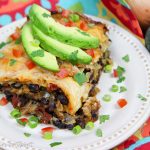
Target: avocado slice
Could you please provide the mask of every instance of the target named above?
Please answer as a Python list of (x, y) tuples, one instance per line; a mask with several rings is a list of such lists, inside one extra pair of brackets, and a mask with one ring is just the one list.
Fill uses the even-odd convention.
[(93, 48), (98, 48), (100, 43), (99, 39), (83, 31), (76, 27), (67, 27), (55, 21), (51, 16), (50, 12), (47, 10), (35, 4), (31, 7), (29, 14), (29, 17), (34, 24), (42, 31), (46, 34), (47, 34), (52, 37), (66, 44), (67, 44), (78, 47), (86, 49)]
[(22, 39), (23, 45), (25, 49), (27, 54), (31, 59), (34, 62), (38, 65), (46, 69), (53, 71), (59, 71), (59, 67), (57, 63), (56, 57), (53, 55), (45, 51), (39, 47), (39, 44), (36, 44), (35, 40), (32, 33), (31, 23), (27, 23), (26, 26), (25, 24), (22, 30)]
[[(88, 64), (92, 61), (92, 57), (82, 50), (80, 48), (65, 44), (60, 42), (55, 39), (52, 38), (45, 34), (39, 29), (34, 25), (32, 23), (32, 27), (33, 33), (36, 39), (37, 38), (40, 42), (41, 47), (43, 47), (43, 48), (51, 53), (56, 56), (63, 60), (73, 61), (72, 60), (72, 59), (77, 62), (74, 63), (77, 64)], [(76, 54), (76, 59), (75, 57)]]

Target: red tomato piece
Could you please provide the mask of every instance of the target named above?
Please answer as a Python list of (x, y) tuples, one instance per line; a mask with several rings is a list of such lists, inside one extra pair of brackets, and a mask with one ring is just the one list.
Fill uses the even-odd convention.
[(57, 85), (50, 83), (48, 86), (48, 91), (53, 91), (58, 89)]
[(41, 129), (43, 135), (45, 132), (52, 132), (56, 129), (52, 127), (46, 127)]
[(127, 105), (127, 100), (122, 98), (123, 99), (119, 99), (117, 102), (120, 108), (122, 108)]
[(56, 73), (55, 75), (61, 78), (64, 78), (69, 76), (69, 72), (64, 68), (63, 68), (59, 71), (61, 72)]
[(30, 60), (28, 60), (25, 64), (29, 70), (30, 70), (36, 67), (36, 65), (34, 64), (35, 63)]
[(25, 123), (29, 122), (28, 121), (28, 119), (26, 118), (21, 118), (20, 120)]
[(14, 49), (12, 50), (13, 56), (18, 58), (22, 56), (23, 55), (23, 51), (21, 50)]
[(16, 40), (20, 38), (20, 32), (21, 34), (20, 29), (17, 29), (14, 33), (10, 35), (10, 38), (12, 38), (12, 40)]
[(7, 105), (8, 102), (6, 98), (4, 97), (2, 97), (0, 101), (0, 105), (3, 106)]
[(81, 22), (80, 25), (80, 29), (86, 31), (88, 30), (88, 26), (85, 22)]
[(93, 58), (94, 56), (94, 49), (90, 49), (85, 52)]
[(70, 27), (71, 27), (75, 26), (74, 22), (70, 21), (66, 22), (65, 26)]
[(118, 77), (118, 73), (117, 70), (114, 69), (113, 72), (113, 77)]
[(62, 12), (62, 16), (66, 18), (69, 17), (70, 11), (68, 10), (63, 10)]

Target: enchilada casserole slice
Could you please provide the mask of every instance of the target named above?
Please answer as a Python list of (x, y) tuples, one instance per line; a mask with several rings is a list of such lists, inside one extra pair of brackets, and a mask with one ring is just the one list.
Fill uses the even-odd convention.
[[(106, 33), (108, 30), (105, 24), (98, 22), (96, 22), (83, 15), (79, 14), (80, 13), (68, 12), (72, 15), (75, 14), (79, 19), (73, 22), (70, 18), (62, 15), (62, 12), (56, 11), (51, 13), (51, 17), (57, 22), (69, 28), (74, 26), (83, 30), (83, 33), (87, 33), (99, 39), (100, 43), (97, 48), (80, 48), (85, 52), (92, 57), (92, 61), (88, 64), (74, 64), (66, 60), (62, 60), (62, 59), (56, 56), (59, 68), (59, 72), (54, 72), (41, 67), (30, 59), (30, 58), (27, 54), (23, 44), (20, 36), (23, 29), (16, 29), (15, 33), (10, 36), (12, 40), (10, 44), (6, 45), (1, 51), (4, 57), (0, 59), (0, 92), (6, 95), (7, 100), (11, 102), (14, 108), (17, 108), (21, 111), (22, 115), (34, 115), (38, 117), (41, 123), (49, 124), (53, 124), (59, 128), (63, 128), (72, 129), (76, 125), (80, 125), (83, 129), (86, 123), (90, 121), (95, 122), (98, 118), (98, 113), (100, 108), (100, 104), (95, 95), (100, 91), (96, 86), (99, 80), (100, 75), (102, 72), (105, 66), (112, 63), (108, 49), (109, 39)], [(81, 84), (79, 80), (85, 80)]]

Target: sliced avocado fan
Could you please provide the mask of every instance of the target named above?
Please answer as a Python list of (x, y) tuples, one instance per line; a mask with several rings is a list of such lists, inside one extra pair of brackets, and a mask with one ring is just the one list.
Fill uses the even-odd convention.
[(40, 48), (38, 43), (36, 43), (36, 39), (34, 39), (32, 32), (31, 23), (27, 23), (26, 26), (25, 24), (22, 30), (22, 39), (23, 45), (27, 54), (31, 59), (34, 62), (38, 65), (46, 69), (53, 71), (59, 71), (59, 67), (57, 63), (56, 57), (53, 55), (47, 52)]
[(94, 48), (98, 48), (100, 43), (99, 39), (83, 31), (76, 27), (67, 27), (55, 21), (51, 16), (50, 12), (47, 10), (43, 8), (38, 5), (34, 4), (31, 8), (29, 13), (29, 17), (34, 24), (36, 26), (42, 31), (46, 34), (47, 34), (53, 38), (54, 38), (66, 44), (67, 44), (81, 48), (87, 49)]
[(57, 40), (50, 37), (45, 34), (39, 29), (34, 25), (32, 24), (33, 35), (40, 41), (41, 48), (42, 47), (46, 50), (50, 52), (52, 54), (58, 57), (63, 60), (67, 60), (71, 62), (73, 61), (74, 64), (88, 64), (92, 61), (92, 57), (82, 50), (80, 48), (65, 44), (58, 41)]

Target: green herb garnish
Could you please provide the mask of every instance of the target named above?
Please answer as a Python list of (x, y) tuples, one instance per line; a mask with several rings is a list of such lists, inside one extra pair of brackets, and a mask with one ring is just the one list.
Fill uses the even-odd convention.
[(4, 47), (5, 46), (10, 43), (10, 41), (8, 42), (1, 42), (0, 45), (0, 49)]
[(118, 74), (119, 77), (122, 76), (125, 71), (125, 69), (123, 67), (119, 66), (118, 66), (116, 70)]
[(117, 79), (117, 83), (120, 83), (124, 81), (125, 79), (125, 77), (124, 76), (120, 76), (118, 80)]
[(143, 95), (139, 94), (138, 93), (138, 98), (143, 101), (147, 101), (147, 97), (146, 99)]
[(16, 64), (17, 60), (13, 59), (10, 59), (9, 65), (12, 66), (15, 64)]
[(92, 130), (94, 127), (94, 123), (90, 121), (90, 122), (87, 123), (85, 127), (86, 130)]
[(21, 38), (20, 38), (16, 40), (15, 43), (16, 44), (20, 44), (21, 42)]
[(111, 90), (113, 92), (118, 92), (119, 88), (117, 85), (112, 85)]
[(129, 62), (130, 60), (129, 55), (125, 55), (124, 57), (121, 58), (126, 62)]
[(39, 49), (40, 50), (33, 51), (31, 54), (32, 57), (44, 57), (44, 51)]
[(62, 144), (62, 142), (54, 142), (49, 145), (52, 147), (54, 147)]
[(99, 127), (96, 131), (96, 136), (101, 137), (102, 137), (103, 134), (101, 129)]
[(43, 134), (43, 138), (46, 140), (51, 140), (52, 138), (52, 132), (46, 132)]
[(71, 53), (70, 57), (69, 55), (69, 60), (73, 65), (77, 64), (78, 60), (77, 58), (78, 50), (76, 51)]
[(74, 78), (75, 81), (80, 85), (81, 85), (87, 81), (86, 75), (83, 73), (79, 73), (75, 74), (73, 78)]
[(127, 91), (127, 88), (123, 86), (120, 87), (120, 92), (118, 93), (121, 93)]
[(110, 73), (112, 70), (112, 65), (106, 65), (104, 68), (104, 72), (106, 73)]
[(29, 133), (24, 133), (25, 138), (26, 137), (30, 137), (32, 135)]
[(43, 13), (42, 16), (46, 18), (50, 17), (52, 15), (45, 13)]
[(70, 14), (69, 18), (70, 18), (71, 21), (76, 22), (80, 20), (80, 16), (76, 14)]
[(3, 58), (4, 56), (4, 54), (0, 52), (0, 58)]
[(110, 115), (100, 115), (99, 118), (100, 125), (101, 124), (110, 119)]

